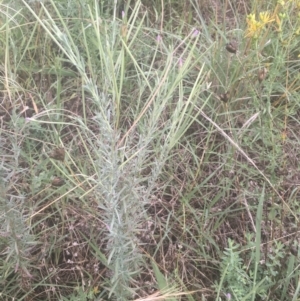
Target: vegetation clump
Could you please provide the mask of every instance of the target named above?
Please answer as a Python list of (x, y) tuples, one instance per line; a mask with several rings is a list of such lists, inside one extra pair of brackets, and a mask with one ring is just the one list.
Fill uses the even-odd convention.
[(300, 287), (299, 250), (299, 129), (300, 112), (298, 94), (300, 84), (299, 67), (300, 1), (282, 1), (158, 1), (154, 0), (124, 1), (61, 0), (35, 1), (2, 1), (0, 8), (1, 46), (0, 95), (0, 300), (58, 300), (62, 301), (105, 300), (298, 300)]

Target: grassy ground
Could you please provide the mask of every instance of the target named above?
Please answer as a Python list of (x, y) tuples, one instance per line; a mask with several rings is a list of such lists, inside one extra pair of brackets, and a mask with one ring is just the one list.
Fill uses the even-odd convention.
[(240, 300), (299, 300), (300, 281), (299, 256), (300, 195), (299, 188), (299, 67), (300, 1), (156, 1), (54, 1), (2, 1), (0, 8), (1, 47), (0, 144), (0, 300), (7, 300)]

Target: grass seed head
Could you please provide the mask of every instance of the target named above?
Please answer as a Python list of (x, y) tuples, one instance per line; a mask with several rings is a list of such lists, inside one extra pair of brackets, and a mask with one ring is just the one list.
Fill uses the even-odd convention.
[(237, 50), (237, 44), (234, 42), (231, 42), (227, 43), (225, 48), (226, 48), (227, 51), (231, 53), (236, 54)]
[(65, 181), (61, 178), (59, 177), (55, 177), (52, 181), (52, 186), (59, 187), (63, 185), (64, 185)]
[(50, 158), (61, 161), (64, 161), (65, 155), (65, 149), (63, 148), (55, 148), (49, 155)]

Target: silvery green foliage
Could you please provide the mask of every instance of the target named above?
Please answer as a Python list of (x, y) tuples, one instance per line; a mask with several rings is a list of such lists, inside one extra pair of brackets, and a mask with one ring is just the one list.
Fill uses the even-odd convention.
[(135, 274), (140, 270), (141, 262), (141, 255), (139, 249), (139, 242), (137, 236), (142, 224), (144, 211), (143, 205), (144, 203), (141, 197), (144, 189), (139, 180), (139, 175), (138, 170), (140, 170), (137, 158), (133, 158), (127, 161), (128, 155), (123, 147), (117, 147), (121, 136), (113, 129), (112, 122), (113, 110), (111, 106), (111, 101), (109, 96), (102, 94), (98, 99), (101, 103), (102, 111), (95, 116), (94, 121), (98, 125), (101, 136), (95, 142), (95, 150), (97, 158), (95, 162), (96, 169), (96, 187), (95, 191), (98, 198), (98, 206), (101, 212), (101, 218), (104, 222), (107, 230), (106, 243), (109, 273), (107, 275), (111, 283), (111, 288), (110, 295), (117, 300), (127, 300), (132, 297), (132, 293), (129, 288)]
[[(26, 204), (26, 195), (21, 193), (22, 189), (15, 181), (26, 174), (27, 170), (19, 167), (21, 149), (15, 138), (10, 139), (2, 139), (0, 146), (0, 154), (2, 161), (0, 164), (0, 255), (0, 284), (4, 284), (9, 276), (14, 274), (25, 275), (29, 278), (31, 277), (29, 270), (30, 260), (32, 260), (31, 251), (36, 243), (34, 237), (30, 232), (30, 226), (27, 220), (29, 216)], [(17, 129), (23, 126), (25, 120), (17, 119), (14, 124)], [(7, 145), (11, 148), (8, 153)]]
[(1, 252), (0, 263), (1, 268), (0, 272), (1, 276), (0, 281), (3, 284), (8, 276), (17, 273), (20, 275), (26, 275), (26, 278), (31, 278), (31, 275), (29, 271), (30, 260), (32, 259), (31, 252), (32, 248), (36, 245), (34, 238), (30, 233), (28, 222), (26, 219), (27, 215), (19, 209), (24, 207), (25, 196), (15, 196), (8, 193), (4, 196), (3, 192), (5, 191), (3, 185), (0, 189), (3, 189), (0, 198), (0, 254)]

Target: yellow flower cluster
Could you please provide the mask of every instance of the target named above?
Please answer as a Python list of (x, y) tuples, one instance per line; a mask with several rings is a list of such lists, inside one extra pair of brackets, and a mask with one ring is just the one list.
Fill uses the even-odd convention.
[(286, 1), (282, 0), (278, 0), (278, 4), (281, 4), (279, 5), (284, 6), (289, 3), (296, 4), (297, 8), (300, 8), (300, 1), (298, 0), (288, 0)]
[(259, 14), (259, 18), (257, 21), (255, 14), (249, 14), (247, 18), (247, 26), (246, 37), (249, 37), (258, 38), (260, 34), (267, 24), (274, 21), (274, 19), (269, 12), (262, 12)]

